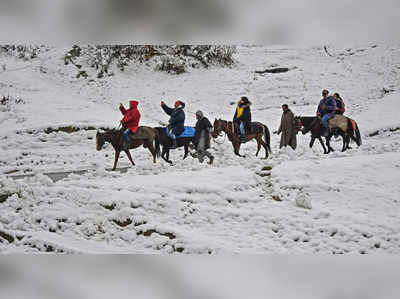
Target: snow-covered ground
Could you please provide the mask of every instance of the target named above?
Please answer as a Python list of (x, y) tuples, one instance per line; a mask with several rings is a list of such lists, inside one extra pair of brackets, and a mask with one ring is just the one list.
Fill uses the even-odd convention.
[[(11, 104), (0, 106), (0, 194), (13, 194), (0, 203), (0, 253), (60, 252), (73, 253), (169, 253), (175, 252), (208, 254), (223, 253), (317, 253), (400, 253), (400, 188), (398, 183), (400, 179), (400, 45), (370, 45), (347, 48), (328, 48), (335, 57), (329, 57), (321, 47), (257, 46), (240, 46), (236, 55), (237, 65), (232, 68), (190, 69), (188, 73), (177, 76), (155, 71), (150, 66), (133, 64), (124, 72), (115, 71), (115, 76), (94, 80), (76, 79), (76, 67), (64, 65), (62, 56), (68, 49), (52, 48), (37, 59), (27, 62), (0, 55), (0, 84), (0, 97), (10, 95)], [(172, 151), (173, 167), (160, 160), (153, 164), (150, 153), (144, 149), (133, 150), (134, 168), (123, 154), (117, 167), (130, 167), (126, 173), (106, 171), (113, 165), (114, 151), (110, 145), (98, 153), (95, 148), (95, 130), (82, 130), (70, 133), (60, 131), (48, 133), (45, 129), (73, 126), (83, 128), (116, 127), (121, 117), (118, 107), (120, 101), (127, 105), (130, 99), (138, 99), (142, 125), (158, 126), (169, 119), (159, 106), (161, 98), (171, 105), (178, 98), (186, 103), (186, 124), (195, 125), (194, 111), (201, 109), (212, 122), (216, 117), (231, 119), (239, 96), (247, 95), (252, 102), (253, 119), (264, 123), (273, 131), (278, 128), (282, 103), (287, 103), (297, 115), (314, 115), (323, 88), (340, 93), (346, 102), (347, 115), (356, 120), (362, 133), (363, 145), (341, 154), (341, 140), (332, 142), (336, 152), (325, 156), (318, 142), (309, 150), (309, 135), (298, 135), (298, 150), (279, 149), (279, 136), (272, 135), (272, 154), (268, 160), (255, 157), (256, 145), (253, 141), (244, 145), (241, 151), (247, 158), (236, 157), (229, 142), (221, 137), (212, 145), (216, 162), (211, 166), (190, 158), (182, 161), (183, 149)], [(54, 183), (43, 172), (90, 170), (82, 175), (72, 174)], [(275, 65), (292, 69), (288, 73), (259, 75), (253, 72)], [(35, 174), (15, 181), (10, 175)]]

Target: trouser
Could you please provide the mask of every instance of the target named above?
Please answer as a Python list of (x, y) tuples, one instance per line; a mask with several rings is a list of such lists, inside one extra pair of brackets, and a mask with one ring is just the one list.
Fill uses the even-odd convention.
[(208, 151), (205, 148), (205, 135), (203, 131), (202, 133), (196, 150), (196, 156), (199, 160), (199, 162), (203, 162), (204, 161), (204, 157), (206, 156), (210, 159), (213, 158), (212, 154)]
[(175, 141), (176, 143), (176, 135), (174, 131), (174, 129), (170, 129), (170, 137), (174, 143)]
[(129, 142), (129, 136), (132, 132), (131, 129), (126, 129), (123, 134), (124, 142), (127, 143)]
[(335, 114), (335, 112), (333, 112), (325, 114), (322, 118), (322, 123), (325, 128), (328, 128), (328, 120), (334, 116)]
[(241, 135), (244, 136), (245, 136), (245, 127), (244, 122), (241, 121), (239, 126), (240, 132)]

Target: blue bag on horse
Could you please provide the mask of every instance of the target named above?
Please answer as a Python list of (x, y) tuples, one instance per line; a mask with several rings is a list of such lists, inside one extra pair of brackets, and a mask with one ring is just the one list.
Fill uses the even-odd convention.
[[(185, 129), (181, 135), (177, 136), (176, 137), (176, 138), (189, 137), (194, 137), (195, 133), (195, 129), (194, 127), (186, 126), (185, 125)], [(166, 127), (166, 133), (169, 138), (170, 136), (170, 134), (169, 129), (170, 128)]]

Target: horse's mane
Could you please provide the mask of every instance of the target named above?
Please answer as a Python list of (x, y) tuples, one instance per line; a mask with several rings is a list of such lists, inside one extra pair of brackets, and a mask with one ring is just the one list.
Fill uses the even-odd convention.
[(119, 129), (104, 129), (103, 132), (99, 132), (102, 133), (112, 134), (121, 133), (121, 130)]
[(306, 127), (310, 125), (316, 118), (316, 116), (298, 116), (298, 118), (300, 118), (303, 124), (303, 126), (307, 126)]

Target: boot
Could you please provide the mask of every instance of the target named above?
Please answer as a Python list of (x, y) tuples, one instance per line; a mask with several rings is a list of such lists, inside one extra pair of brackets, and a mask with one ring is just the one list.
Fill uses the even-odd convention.
[(214, 158), (215, 157), (211, 156), (209, 162), (207, 163), (211, 165), (212, 163), (213, 165)]
[(171, 142), (171, 149), (176, 149), (177, 145), (176, 139), (172, 139)]
[(129, 149), (129, 144), (130, 146), (129, 142), (128, 142), (124, 140), (122, 147), (122, 150), (125, 151)]
[(330, 131), (329, 128), (325, 128), (324, 126), (323, 136), (326, 137), (328, 136)]

